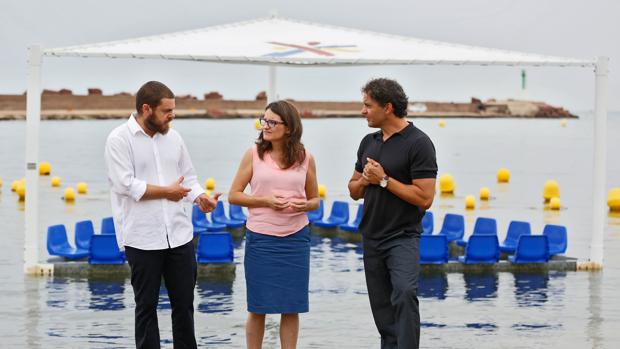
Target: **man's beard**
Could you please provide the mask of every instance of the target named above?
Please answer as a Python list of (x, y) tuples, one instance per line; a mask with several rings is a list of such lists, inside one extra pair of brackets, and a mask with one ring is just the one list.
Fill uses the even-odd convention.
[(156, 123), (155, 118), (153, 114), (151, 114), (145, 119), (145, 123), (146, 127), (150, 130), (154, 132), (158, 132), (165, 135), (169, 130), (169, 123), (159, 124)]

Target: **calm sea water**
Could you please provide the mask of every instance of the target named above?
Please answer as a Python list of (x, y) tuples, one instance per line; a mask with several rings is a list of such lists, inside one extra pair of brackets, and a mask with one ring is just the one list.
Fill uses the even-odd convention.
[[(437, 227), (447, 212), (464, 214), (469, 233), (477, 216), (496, 217), (502, 240), (510, 220), (528, 220), (536, 233), (547, 223), (565, 224), (569, 229), (568, 255), (584, 259), (588, 257), (591, 221), (592, 122), (588, 116), (561, 127), (559, 120), (448, 120), (445, 128), (438, 127), (437, 120), (414, 120), (415, 124), (428, 133), (436, 144), (440, 173), (451, 173), (456, 181), (456, 197), (437, 197), (433, 207)], [(605, 270), (600, 273), (577, 272), (536, 274), (501, 273), (486, 275), (442, 274), (422, 277), (419, 293), (423, 326), (421, 346), (428, 348), (532, 348), (556, 345), (565, 348), (615, 348), (620, 339), (617, 327), (620, 320), (620, 216), (608, 215), (605, 233)], [(10, 189), (10, 181), (23, 177), (25, 122), (0, 122), (0, 176), (5, 181), (0, 193), (1, 244), (0, 263), (0, 336), (3, 348), (128, 348), (133, 346), (133, 294), (129, 280), (99, 280), (25, 277), (22, 272), (24, 209)], [(301, 316), (300, 348), (377, 348), (379, 341), (368, 305), (360, 246), (333, 239), (312, 238), (310, 290), (311, 312)], [(44, 231), (48, 225), (66, 223), (71, 237), (74, 222), (91, 218), (98, 230), (101, 218), (110, 214), (102, 153), (106, 136), (120, 121), (49, 121), (41, 123), (41, 161), (51, 161), (53, 174), (62, 177), (63, 187), (83, 180), (89, 184), (89, 193), (70, 206), (61, 201), (62, 189), (49, 187), (49, 177), (40, 178), (40, 257), (46, 259)], [(173, 126), (183, 135), (200, 178), (215, 177), (218, 190), (227, 191), (243, 153), (257, 135), (251, 120), (176, 120)], [(236, 276), (232, 281), (199, 280), (196, 290), (196, 331), (201, 348), (244, 348), (245, 292), (242, 245), (235, 250)], [(317, 159), (319, 182), (327, 185), (328, 201), (348, 200), (346, 184), (352, 172), (359, 140), (369, 131), (363, 119), (304, 120), (304, 143)], [(615, 153), (620, 147), (620, 114), (611, 114), (608, 129), (608, 187), (620, 186), (620, 164)], [(545, 210), (541, 199), (543, 182), (555, 178), (560, 184), (563, 210), (556, 212)], [(171, 347), (170, 305), (162, 289), (159, 320), (164, 347)], [(493, 200), (466, 213), (463, 202), (465, 195), (478, 193), (480, 186), (490, 186)], [(265, 348), (278, 348), (278, 318), (270, 317), (267, 322)], [(497, 185), (494, 174), (499, 167), (508, 167), (512, 175), (509, 185)]]

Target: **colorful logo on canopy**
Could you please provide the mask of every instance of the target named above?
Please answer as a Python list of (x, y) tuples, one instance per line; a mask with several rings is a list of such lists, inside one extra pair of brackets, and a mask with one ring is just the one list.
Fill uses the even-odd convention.
[(265, 57), (287, 57), (302, 53), (311, 53), (320, 56), (334, 56), (339, 53), (344, 52), (358, 52), (357, 45), (334, 45), (322, 44), (316, 41), (311, 41), (306, 44), (295, 44), (271, 41), (267, 43), (274, 45), (274, 52), (263, 55)]

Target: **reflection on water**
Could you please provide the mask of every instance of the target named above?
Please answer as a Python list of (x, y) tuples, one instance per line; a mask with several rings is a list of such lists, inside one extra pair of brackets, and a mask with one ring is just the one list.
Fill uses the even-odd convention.
[(361, 257), (363, 254), (363, 248), (362, 243), (353, 243), (345, 241), (339, 238), (333, 238), (329, 239), (328, 238), (330, 249), (333, 253), (344, 253), (346, 254), (352, 251)]
[(498, 326), (496, 324), (490, 323), (468, 323), (464, 325), (467, 326), (465, 327), (472, 329), (480, 329), (482, 330), (491, 332), (497, 330)]
[(605, 348), (601, 329), (603, 321), (601, 305), (601, 298), (602, 296), (601, 291), (602, 273), (596, 273), (590, 273), (588, 279), (589, 296), (588, 299), (588, 318), (586, 330), (587, 337), (591, 339), (592, 349)]
[(435, 298), (441, 300), (446, 299), (446, 293), (448, 289), (448, 281), (446, 273), (434, 273), (426, 275), (425, 273), (421, 273), (419, 278), (418, 285), (418, 296), (421, 298)]
[(463, 275), (465, 283), (465, 299), (469, 301), (475, 301), (488, 299), (497, 297), (498, 283), (498, 275), (495, 273), (488, 274), (468, 273), (464, 273)]
[(614, 226), (620, 226), (620, 211), (609, 211), (608, 216), (608, 224)]
[(65, 308), (68, 302), (67, 291), (70, 280), (63, 278), (53, 278), (47, 280), (46, 286), (47, 296), (47, 306), (51, 308)]
[(230, 313), (233, 309), (233, 282), (215, 281), (209, 281), (199, 280), (197, 283), (197, 291), (198, 295), (197, 306), (197, 310), (202, 313), (221, 313), (224, 315)]
[(541, 306), (547, 302), (547, 292), (549, 277), (548, 273), (514, 273), (515, 292), (515, 296), (518, 306), (526, 307)]
[(169, 297), (168, 298), (168, 293), (166, 287), (163, 285), (163, 281), (160, 287), (159, 297), (158, 302), (158, 310), (170, 310), (171, 308)]
[(543, 212), (543, 222), (546, 224), (550, 224), (561, 225), (562, 223), (560, 210), (551, 210), (547, 208), (549, 204), (545, 204), (545, 208)]
[(88, 288), (90, 292), (90, 302), (89, 309), (100, 311), (110, 311), (125, 309), (124, 301), (125, 297), (125, 280), (111, 281), (105, 280), (94, 280), (88, 279)]

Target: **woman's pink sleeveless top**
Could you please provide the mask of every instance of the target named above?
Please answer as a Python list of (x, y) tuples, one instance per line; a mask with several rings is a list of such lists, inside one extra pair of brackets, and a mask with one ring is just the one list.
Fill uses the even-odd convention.
[[(252, 148), (252, 176), (250, 183), (252, 196), (267, 197), (275, 195), (283, 196), (284, 200), (293, 199), (306, 199), (305, 186), (310, 155), (306, 150), (306, 157), (302, 164), (297, 164), (287, 169), (281, 169), (273, 159), (268, 152), (264, 153), (263, 160), (259, 157), (256, 144)], [(307, 225), (309, 221), (305, 212), (297, 212), (290, 208), (278, 211), (267, 207), (250, 208), (246, 227), (253, 232), (276, 236), (285, 236), (295, 233)]]

